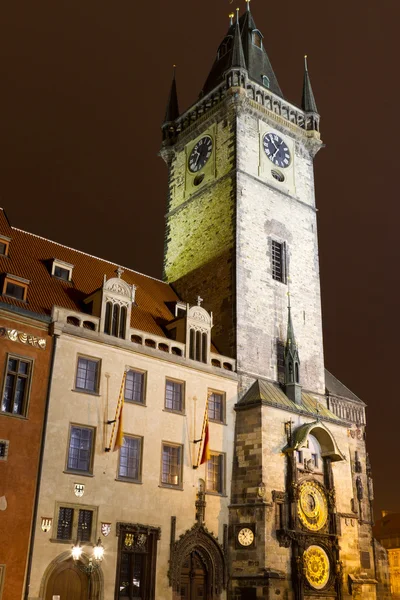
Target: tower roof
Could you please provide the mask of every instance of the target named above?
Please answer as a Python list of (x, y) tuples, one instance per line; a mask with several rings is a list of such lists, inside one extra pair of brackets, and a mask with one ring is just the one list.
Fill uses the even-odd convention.
[(290, 353), (293, 358), (295, 357), (299, 362), (297, 346), (294, 333), (294, 329), (292, 319), (291, 312), (290, 295), (288, 295), (288, 313), (287, 336), (285, 353), (288, 354)]
[[(269, 84), (269, 88), (274, 93), (282, 97), (283, 95), (272, 67), (263, 43), (263, 36), (257, 27), (248, 4), (248, 9), (241, 16), (239, 20), (239, 26), (244, 59), (244, 63), (248, 71), (249, 78), (255, 82), (263, 86), (263, 77), (267, 77)], [(236, 23), (231, 25), (226, 34), (219, 47), (216, 59), (213, 65), (203, 88), (203, 93), (207, 93), (222, 82), (224, 73), (232, 66), (233, 55), (235, 51), (235, 45), (234, 43), (237, 25)]]
[(230, 67), (238, 67), (246, 69), (246, 65), (241, 37), (239, 24), (239, 20), (237, 19), (235, 27), (234, 35), (233, 40), (233, 46), (231, 54), (231, 61)]
[(318, 114), (318, 110), (316, 104), (312, 88), (308, 70), (307, 60), (307, 56), (305, 56), (305, 66), (304, 77), (302, 98), (301, 107), (303, 111), (308, 112), (312, 112)]
[(165, 116), (164, 123), (168, 123), (176, 120), (179, 116), (179, 109), (178, 100), (175, 71), (177, 71), (174, 64), (173, 77), (170, 92), (167, 104)]

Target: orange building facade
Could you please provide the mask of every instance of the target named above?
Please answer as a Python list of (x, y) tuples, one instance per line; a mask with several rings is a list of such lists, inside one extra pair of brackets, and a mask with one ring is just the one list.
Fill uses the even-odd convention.
[(21, 600), (25, 583), (38, 477), (52, 349), (52, 338), (49, 334), (49, 317), (32, 312), (26, 297), (28, 285), (13, 264), (13, 242), (11, 230), (1, 210), (0, 245), (0, 262), (2, 276), (0, 294), (0, 367), (1, 379), (0, 430), (0, 598), (10, 600)]

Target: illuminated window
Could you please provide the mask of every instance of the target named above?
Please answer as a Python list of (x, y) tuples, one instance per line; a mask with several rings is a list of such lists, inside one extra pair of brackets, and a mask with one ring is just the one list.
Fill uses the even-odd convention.
[(55, 539), (65, 541), (93, 542), (96, 536), (97, 518), (97, 508), (88, 506), (83, 507), (79, 504), (57, 503), (56, 508), (56, 521), (54, 530)]
[(30, 384), (32, 368), (32, 361), (28, 359), (22, 359), (16, 356), (7, 355), (7, 358), (1, 406), (1, 412), (15, 415), (26, 416), (30, 388)]
[(206, 474), (206, 491), (211, 493), (222, 494), (225, 492), (224, 478), (225, 464), (225, 458), (224, 454), (220, 453), (215, 453), (211, 452), (211, 456), (209, 461), (207, 461)]
[(224, 422), (224, 418), (225, 408), (224, 406), (225, 402), (225, 394), (220, 392), (211, 392), (208, 399), (208, 416), (211, 421), (222, 423)]
[(162, 446), (161, 485), (176, 487), (181, 487), (182, 483), (182, 454), (183, 447), (180, 445), (171, 444), (167, 443), (163, 443)]

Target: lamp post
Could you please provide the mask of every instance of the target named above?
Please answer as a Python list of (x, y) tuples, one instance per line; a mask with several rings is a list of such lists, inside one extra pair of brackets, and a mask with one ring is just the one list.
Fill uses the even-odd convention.
[(83, 551), (82, 547), (78, 541), (72, 549), (72, 557), (76, 566), (83, 572), (87, 575), (88, 579), (88, 600), (91, 600), (91, 596), (92, 578), (93, 573), (99, 569), (104, 555), (104, 548), (99, 537), (97, 544), (93, 547), (93, 556), (89, 557), (87, 564), (82, 563), (80, 560)]

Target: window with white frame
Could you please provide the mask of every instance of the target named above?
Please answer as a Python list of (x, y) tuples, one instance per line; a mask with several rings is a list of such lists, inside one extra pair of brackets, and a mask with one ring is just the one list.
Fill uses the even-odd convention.
[(52, 264), (51, 275), (55, 277), (64, 281), (72, 281), (72, 274), (74, 265), (68, 263), (57, 259), (53, 259)]

